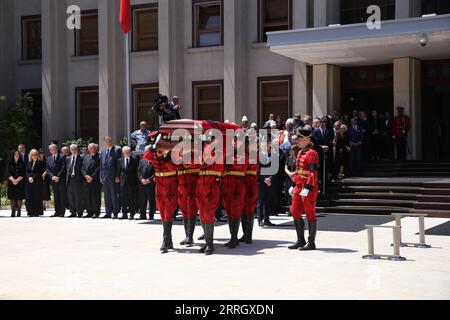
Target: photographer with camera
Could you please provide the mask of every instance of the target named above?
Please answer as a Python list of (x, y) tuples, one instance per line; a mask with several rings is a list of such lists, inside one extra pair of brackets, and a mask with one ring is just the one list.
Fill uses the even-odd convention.
[(160, 94), (159, 94), (155, 97), (154, 104), (152, 107), (152, 111), (159, 115), (160, 121), (160, 125), (172, 120), (180, 119), (178, 110), (179, 110), (178, 102), (176, 106), (175, 104), (174, 106), (174, 101), (170, 102), (167, 96), (164, 96)]

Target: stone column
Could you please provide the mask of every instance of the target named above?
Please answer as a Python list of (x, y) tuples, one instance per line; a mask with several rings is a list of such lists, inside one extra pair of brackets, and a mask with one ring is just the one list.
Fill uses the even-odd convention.
[(331, 24), (336, 24), (340, 23), (340, 0), (314, 0), (314, 27), (323, 27), (327, 26)]
[(70, 130), (73, 119), (67, 117), (68, 111), (66, 108), (67, 104), (67, 94), (68, 90), (67, 86), (68, 68), (67, 64), (68, 58), (66, 42), (67, 31), (66, 22), (67, 15), (66, 10), (67, 8), (64, 1), (41, 0), (42, 46), (42, 124), (43, 128), (42, 141), (45, 147), (51, 139), (60, 139), (70, 136)]
[(124, 35), (118, 22), (119, 13), (120, 11), (120, 1), (98, 0), (99, 32), (99, 71), (99, 141), (101, 144), (103, 136), (111, 136), (116, 144), (122, 139), (127, 136), (126, 127), (126, 118), (125, 83)]
[(326, 115), (331, 113), (331, 111), (335, 109), (340, 110), (340, 87), (341, 83), (340, 78), (340, 67), (332, 65), (322, 64), (324, 65), (313, 65), (313, 117), (317, 118), (321, 118)]
[[(295, 60), (293, 60), (294, 65), (293, 76), (293, 115), (298, 113), (303, 116), (308, 113), (308, 104), (310, 92), (310, 84), (308, 81), (308, 72), (306, 64)], [(293, 29), (303, 29), (308, 27), (309, 21), (309, 9), (310, 1), (306, 0), (293, 0)]]
[(235, 0), (224, 0), (224, 6), (223, 10), (224, 20), (224, 86), (224, 120), (228, 120), (232, 122), (240, 123), (243, 115), (248, 111), (244, 107), (245, 96), (244, 95), (244, 89), (247, 85), (246, 58), (245, 42), (247, 33), (246, 30), (247, 24), (245, 20), (245, 15), (247, 11), (247, 1)]
[(395, 7), (396, 15), (396, 19), (401, 19), (420, 16), (421, 14), (421, 8), (422, 0), (396, 0)]
[[(183, 1), (169, 0), (159, 1), (158, 14), (159, 20), (158, 24), (159, 34), (158, 39), (159, 53), (159, 91), (170, 98), (176, 95), (180, 97), (183, 104), (184, 96), (184, 10), (184, 6)], [(191, 115), (186, 114), (186, 110), (182, 110), (182, 115), (186, 117)]]
[(408, 142), (412, 160), (422, 160), (422, 152), (421, 107), (421, 61), (417, 59), (409, 57), (394, 59), (394, 109), (399, 106), (400, 106), (405, 108), (405, 114), (409, 116), (411, 121), (411, 130), (408, 138)]

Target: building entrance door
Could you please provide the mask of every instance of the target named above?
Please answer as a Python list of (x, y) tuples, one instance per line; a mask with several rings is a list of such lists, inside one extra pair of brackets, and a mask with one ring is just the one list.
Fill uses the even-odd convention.
[(341, 97), (341, 113), (345, 115), (351, 115), (353, 110), (366, 111), (369, 116), (373, 110), (377, 110), (380, 115), (384, 115), (385, 112), (390, 112), (393, 116), (393, 65), (380, 65), (376, 66), (353, 67), (342, 68), (341, 73), (342, 92)]

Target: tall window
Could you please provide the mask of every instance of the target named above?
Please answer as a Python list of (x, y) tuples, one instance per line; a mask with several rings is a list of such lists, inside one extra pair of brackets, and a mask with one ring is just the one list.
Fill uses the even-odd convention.
[(449, 14), (450, 12), (450, 1), (448, 0), (422, 0), (422, 14), (434, 14), (432, 13), (439, 14)]
[(223, 28), (222, 1), (193, 0), (193, 31), (193, 47), (198, 47), (219, 46), (223, 44)]
[(367, 0), (363, 1), (359, 0), (341, 0), (340, 4), (341, 6), (341, 24), (344, 25), (345, 24), (362, 23), (366, 22), (369, 16), (367, 13), (367, 8), (371, 5), (378, 5), (381, 10), (381, 16), (382, 20), (390, 20), (395, 19), (395, 0)]
[(269, 115), (273, 114), (276, 116), (280, 115), (284, 122), (291, 114), (292, 96), (291, 86), (292, 82), (292, 76), (281, 76), (279, 77), (262, 77), (258, 78), (258, 111), (260, 124), (262, 124), (269, 119)]
[(27, 17), (22, 17), (22, 60), (40, 60), (42, 56), (42, 52), (41, 35), (41, 16), (31, 16)]
[(193, 82), (194, 114), (194, 118), (198, 120), (208, 120), (223, 121), (223, 81), (213, 81), (209, 82)]
[(98, 55), (98, 15), (97, 10), (82, 12), (81, 19), (81, 30), (76, 30), (75, 35), (75, 40), (76, 46), (75, 55), (79, 56)]
[(259, 0), (258, 6), (259, 18), (259, 41), (263, 42), (267, 42), (267, 32), (278, 31), (291, 29), (292, 25), (291, 11), (292, 9), (292, 0)]
[(148, 5), (140, 6), (135, 6), (133, 9), (133, 51), (158, 50), (158, 10), (157, 3)]
[(134, 122), (137, 128), (141, 121), (146, 121), (150, 128), (155, 128), (154, 120), (155, 121), (154, 117), (151, 117), (149, 112), (152, 105), (153, 105), (154, 99), (159, 92), (158, 84), (150, 84), (146, 85), (138, 85), (134, 86), (133, 90), (134, 112)]
[(79, 137), (85, 139), (94, 138), (92, 139), (97, 140), (99, 135), (99, 95), (98, 88), (76, 88), (77, 106), (77, 119), (79, 119), (77, 125), (77, 132)]

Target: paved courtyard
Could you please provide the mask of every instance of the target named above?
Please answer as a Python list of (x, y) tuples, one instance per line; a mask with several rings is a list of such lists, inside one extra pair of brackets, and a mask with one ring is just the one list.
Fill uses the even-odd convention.
[[(162, 230), (159, 222), (48, 218), (49, 212), (42, 218), (9, 218), (9, 211), (0, 211), (0, 299), (369, 299), (450, 299), (450, 219), (426, 219), (427, 240), (432, 249), (401, 248), (401, 255), (407, 258), (406, 262), (368, 261), (360, 258), (367, 252), (367, 237), (364, 224), (393, 224), (391, 217), (363, 216), (324, 216), (319, 218), (318, 250), (314, 252), (291, 251), (286, 248), (296, 236), (290, 219), (283, 216), (272, 218), (280, 227), (261, 229), (255, 225), (254, 245), (243, 245), (232, 251), (222, 246), (228, 237), (228, 225), (222, 224), (216, 228), (216, 254), (208, 257), (197, 253), (198, 247), (186, 248), (178, 245), (184, 234), (182, 224), (178, 222), (173, 231), (176, 250), (165, 255), (159, 253)], [(382, 253), (391, 253), (392, 230), (376, 230), (376, 250)], [(403, 241), (416, 241), (417, 223), (415, 219), (408, 218), (403, 221)], [(196, 237), (201, 234), (198, 227)]]

